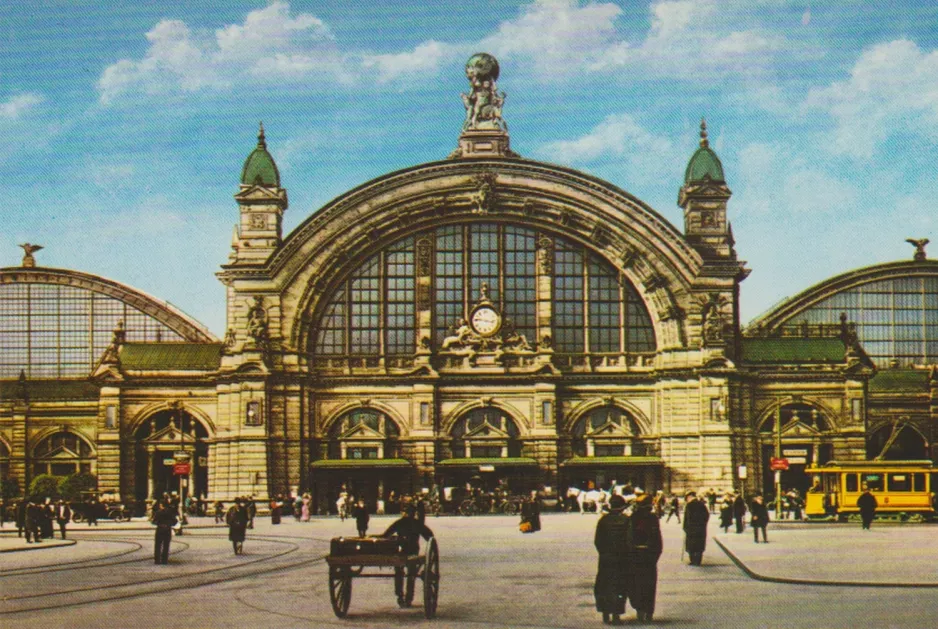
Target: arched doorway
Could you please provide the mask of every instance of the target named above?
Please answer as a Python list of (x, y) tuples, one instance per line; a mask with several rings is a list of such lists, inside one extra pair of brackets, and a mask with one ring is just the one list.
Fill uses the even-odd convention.
[(389, 512), (395, 512), (401, 495), (411, 493), (414, 469), (410, 461), (400, 458), (400, 428), (389, 415), (373, 408), (359, 408), (344, 413), (329, 426), (325, 448), (327, 457), (313, 462), (311, 483), (314, 508), (318, 513), (336, 513), (336, 499), (343, 490), (357, 500), (363, 499), (367, 508), (374, 513), (381, 500)]
[(68, 476), (73, 474), (82, 473), (94, 474), (94, 452), (88, 441), (73, 432), (63, 430), (45, 437), (34, 447), (32, 457), (32, 478), (45, 473), (57, 476)]
[[(779, 411), (781, 428), (781, 458), (788, 459), (790, 469), (781, 471), (781, 483), (783, 491), (796, 488), (803, 496), (811, 486), (811, 478), (804, 472), (809, 465), (822, 465), (833, 459), (833, 444), (831, 440), (832, 423), (820, 408), (805, 402), (795, 402), (782, 405)], [(772, 458), (776, 456), (775, 446), (777, 438), (776, 413), (774, 412), (763, 420), (759, 428), (762, 460), (762, 487), (765, 492), (775, 494), (775, 473), (770, 466)]]
[(867, 441), (867, 459), (880, 458), (884, 460), (921, 460), (929, 458), (929, 450), (927, 440), (912, 425), (900, 421), (896, 421), (879, 427), (870, 434)]
[(190, 474), (185, 479), (184, 495), (191, 495), (194, 499), (199, 496), (206, 497), (208, 493), (208, 430), (199, 420), (182, 409), (166, 409), (153, 414), (141, 423), (134, 432), (135, 462), (135, 498), (139, 505), (167, 493), (180, 492), (179, 477), (173, 474), (174, 452), (181, 451), (190, 454)]

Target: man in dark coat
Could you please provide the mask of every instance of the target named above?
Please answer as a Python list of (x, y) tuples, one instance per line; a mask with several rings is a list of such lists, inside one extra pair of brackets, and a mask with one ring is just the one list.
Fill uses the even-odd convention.
[(702, 556), (706, 546), (707, 530), (707, 525), (710, 515), (708, 507), (700, 500), (698, 500), (695, 492), (691, 491), (685, 495), (685, 515), (683, 527), (685, 534), (685, 547), (690, 559), (690, 565), (701, 566)]
[(24, 499), (17, 502), (16, 506), (15, 519), (18, 533), (18, 537), (23, 537), (24, 532), (26, 529), (26, 514), (28, 501)]
[(750, 506), (751, 518), (750, 522), (753, 529), (754, 537), (754, 541), (758, 543), (759, 532), (761, 528), (763, 540), (767, 544), (767, 539), (766, 528), (769, 521), (768, 511), (762, 496), (763, 495), (756, 493)]
[(743, 518), (747, 510), (745, 501), (740, 494), (737, 494), (733, 504), (733, 513), (735, 521), (737, 534), (741, 534), (744, 529), (744, 525)]
[(521, 505), (521, 522), (526, 522), (530, 524), (530, 529), (528, 532), (533, 533), (541, 530), (540, 515), (540, 505), (537, 496), (536, 491), (532, 491), (532, 494), (523, 501)]
[(153, 514), (151, 519), (156, 528), (155, 535), (154, 558), (155, 564), (167, 564), (173, 528), (178, 522), (176, 511), (171, 505), (161, 500), (154, 508)]
[(359, 499), (356, 504), (352, 509), (351, 515), (355, 518), (357, 531), (359, 537), (366, 537), (368, 525), (370, 520), (370, 516), (366, 507), (363, 499)]
[(870, 526), (878, 506), (878, 502), (872, 494), (867, 486), (864, 485), (863, 492), (857, 501), (857, 505), (860, 511), (862, 522), (862, 529), (870, 530)]
[(26, 507), (25, 520), (25, 531), (27, 543), (41, 543), (41, 531), (42, 507), (37, 499), (30, 499)]
[(62, 540), (66, 539), (66, 527), (71, 519), (71, 509), (69, 504), (61, 500), (57, 502), (55, 509), (55, 518), (59, 526)]
[(597, 611), (602, 613), (604, 624), (618, 624), (625, 610), (629, 581), (631, 577), (629, 569), (629, 555), (627, 542), (630, 518), (623, 513), (627, 503), (622, 496), (614, 495), (609, 500), (609, 513), (603, 515), (598, 521), (594, 539), (594, 544), (599, 554), (598, 569), (594, 586), (594, 593)]
[(41, 517), (40, 522), (41, 534), (44, 539), (52, 539), (54, 536), (54, 523), (55, 515), (54, 508), (49, 498), (46, 498), (45, 502), (41, 506)]
[(653, 511), (653, 501), (649, 495), (641, 494), (636, 499), (628, 530), (627, 543), (629, 558), (630, 581), (628, 587), (628, 598), (637, 613), (639, 622), (652, 621), (655, 607), (657, 577), (657, 563), (662, 553), (663, 547), (659, 518)]
[(92, 496), (86, 504), (86, 519), (89, 527), (93, 525), (98, 527), (98, 514), (99, 504), (96, 499)]
[(246, 506), (248, 515), (248, 522), (247, 529), (254, 529), (254, 521), (256, 516), (257, 510), (255, 499), (253, 494), (248, 501)]
[(243, 554), (243, 544), (245, 540), (249, 521), (249, 515), (247, 506), (243, 498), (237, 498), (235, 503), (229, 510), (226, 515), (226, 523), (229, 528), (229, 540), (233, 545), (234, 554), (239, 555)]
[[(382, 536), (387, 537), (395, 535), (401, 540), (404, 553), (408, 555), (419, 555), (419, 540), (421, 536), (428, 541), (434, 534), (426, 525), (419, 522), (416, 517), (416, 509), (413, 503), (406, 504), (405, 515), (391, 524)], [(395, 567), (395, 592), (398, 598), (399, 607), (408, 607), (413, 599), (417, 565), (410, 561), (407, 566), (406, 593), (404, 587), (404, 568)]]

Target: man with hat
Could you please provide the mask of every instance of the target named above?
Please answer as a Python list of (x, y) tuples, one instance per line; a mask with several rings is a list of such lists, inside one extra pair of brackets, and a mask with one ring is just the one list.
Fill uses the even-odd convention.
[(594, 586), (594, 593), (597, 611), (602, 613), (604, 624), (619, 624), (624, 613), (628, 593), (629, 571), (629, 557), (627, 539), (630, 517), (624, 514), (626, 500), (617, 494), (611, 497), (608, 504), (609, 511), (599, 519), (594, 538), (594, 544), (599, 554), (598, 570)]
[(657, 581), (657, 563), (662, 553), (663, 546), (659, 518), (652, 512), (652, 497), (636, 489), (637, 495), (630, 520), (627, 539), (627, 544), (629, 552), (630, 580), (628, 587), (628, 599), (636, 610), (640, 622), (651, 621), (654, 613)]
[(702, 556), (706, 546), (707, 526), (710, 515), (709, 510), (703, 502), (697, 499), (696, 492), (690, 491), (685, 494), (685, 516), (683, 526), (685, 534), (685, 547), (690, 559), (690, 565), (701, 566)]

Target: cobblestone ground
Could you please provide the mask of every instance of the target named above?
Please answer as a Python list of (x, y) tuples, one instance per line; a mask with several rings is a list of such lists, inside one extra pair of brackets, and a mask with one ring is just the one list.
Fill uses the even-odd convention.
[[(174, 539), (169, 566), (155, 566), (152, 559), (152, 533), (141, 523), (73, 532), (78, 544), (39, 551), (0, 554), (0, 627), (187, 627), (400, 627), (413, 625), (461, 628), (583, 627), (602, 624), (593, 607), (592, 584), (597, 560), (592, 541), (597, 515), (544, 515), (541, 533), (520, 535), (515, 517), (429, 518), (440, 545), (442, 581), (437, 619), (425, 620), (419, 594), (412, 609), (397, 608), (391, 579), (359, 579), (354, 582), (349, 617), (337, 620), (329, 603), (325, 557), (331, 536), (354, 534), (354, 522), (325, 518), (302, 524), (289, 519), (277, 527), (262, 519), (249, 535), (244, 556), (234, 557), (224, 529), (193, 529)], [(857, 526), (783, 524), (769, 528), (770, 545), (753, 544), (751, 534), (725, 534), (713, 525), (703, 567), (693, 568), (681, 560), (681, 527), (673, 522), (664, 524), (665, 550), (659, 565), (658, 603), (654, 624), (669, 627), (934, 627), (938, 616), (938, 527), (927, 525), (881, 525), (866, 533)], [(370, 531), (381, 532), (392, 518), (374, 517)], [(633, 611), (628, 610), (626, 625), (637, 625)], [(778, 583), (770, 579), (819, 583)]]

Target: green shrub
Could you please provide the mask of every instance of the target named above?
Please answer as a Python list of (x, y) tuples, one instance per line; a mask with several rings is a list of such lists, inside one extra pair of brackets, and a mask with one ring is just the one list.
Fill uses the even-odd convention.
[(46, 498), (59, 499), (59, 484), (63, 477), (47, 474), (41, 474), (32, 479), (29, 488), (29, 496), (43, 501)]
[(14, 478), (7, 478), (2, 480), (2, 486), (0, 486), (0, 492), (5, 502), (20, 495), (20, 488), (18, 479)]
[(60, 479), (58, 486), (58, 492), (61, 498), (68, 501), (78, 501), (82, 499), (82, 492), (93, 491), (97, 488), (97, 477), (89, 473), (79, 473), (70, 475)]

